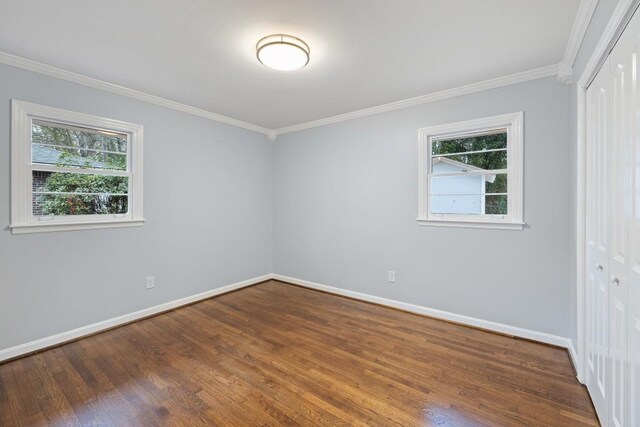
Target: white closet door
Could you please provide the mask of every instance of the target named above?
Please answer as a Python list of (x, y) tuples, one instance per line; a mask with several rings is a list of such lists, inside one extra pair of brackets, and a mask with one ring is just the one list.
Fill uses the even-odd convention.
[(627, 30), (630, 34), (629, 44), (632, 52), (631, 99), (630, 149), (629, 162), (631, 174), (629, 233), (630, 248), (629, 259), (628, 298), (629, 313), (628, 324), (628, 351), (630, 375), (629, 402), (629, 426), (640, 426), (640, 58), (640, 14), (636, 13)]
[(608, 180), (607, 162), (610, 116), (609, 81), (609, 63), (607, 60), (587, 91), (587, 218), (587, 290), (586, 294), (587, 312), (586, 338), (587, 342), (587, 386), (601, 421), (608, 420), (609, 376), (609, 267)]
[(609, 339), (610, 365), (609, 422), (611, 426), (620, 427), (627, 426), (629, 371), (627, 355), (627, 332), (628, 312), (627, 301), (629, 258), (629, 241), (630, 191), (629, 140), (631, 86), (630, 77), (632, 55), (629, 40), (630, 31), (626, 31), (619, 40), (610, 56), (610, 71), (611, 129), (608, 144), (609, 181), (610, 235), (610, 305), (609, 310), (610, 316)]

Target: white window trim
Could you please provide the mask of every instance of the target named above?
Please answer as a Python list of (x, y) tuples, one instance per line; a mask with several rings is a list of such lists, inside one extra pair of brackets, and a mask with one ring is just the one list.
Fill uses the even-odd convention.
[[(418, 194), (419, 206), (418, 221), (419, 225), (446, 227), (521, 230), (524, 228), (523, 210), (524, 200), (523, 169), (523, 129), (524, 115), (522, 111), (508, 114), (435, 126), (419, 129), (419, 177)], [(508, 192), (507, 196), (509, 213), (503, 216), (495, 215), (434, 214), (430, 210), (430, 202), (428, 180), (428, 175), (431, 170), (431, 156), (427, 155), (431, 150), (432, 141), (444, 137), (468, 136), (493, 130), (499, 128), (507, 129)]]
[[(93, 229), (140, 226), (144, 224), (143, 209), (143, 127), (139, 125), (17, 100), (12, 100), (11, 135), (11, 223), (10, 228), (13, 234)], [(63, 124), (99, 129), (126, 134), (128, 138), (128, 170), (122, 174), (129, 177), (129, 210), (128, 214), (60, 216), (47, 217), (45, 221), (33, 216), (32, 209), (31, 125), (33, 119), (45, 120)], [(48, 168), (39, 166), (34, 169)]]

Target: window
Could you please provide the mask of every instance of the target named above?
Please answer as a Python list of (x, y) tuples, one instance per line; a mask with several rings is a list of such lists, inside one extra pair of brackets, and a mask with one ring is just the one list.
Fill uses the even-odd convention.
[(135, 226), (143, 224), (142, 201), (142, 126), (20, 101), (12, 100), (12, 219), (11, 229), (14, 234), (35, 232)]
[(420, 140), (419, 223), (425, 225), (484, 228), (523, 229), (523, 112), (420, 129), (419, 134)]

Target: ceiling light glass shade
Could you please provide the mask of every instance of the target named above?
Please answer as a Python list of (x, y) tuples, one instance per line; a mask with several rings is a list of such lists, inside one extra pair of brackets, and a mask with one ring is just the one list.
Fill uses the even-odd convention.
[(300, 69), (307, 65), (309, 61), (310, 48), (305, 42), (298, 38), (293, 36), (281, 34), (275, 34), (263, 38), (256, 44), (257, 56), (258, 60), (267, 67), (277, 70), (284, 71), (291, 71)]

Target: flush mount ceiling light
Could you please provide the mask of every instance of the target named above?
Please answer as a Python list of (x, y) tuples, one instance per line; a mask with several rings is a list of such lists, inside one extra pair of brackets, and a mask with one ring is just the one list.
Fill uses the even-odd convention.
[(302, 40), (293, 36), (282, 34), (274, 34), (265, 37), (259, 40), (256, 46), (258, 60), (267, 67), (277, 70), (284, 71), (291, 71), (300, 69), (307, 65), (309, 61), (310, 47)]

